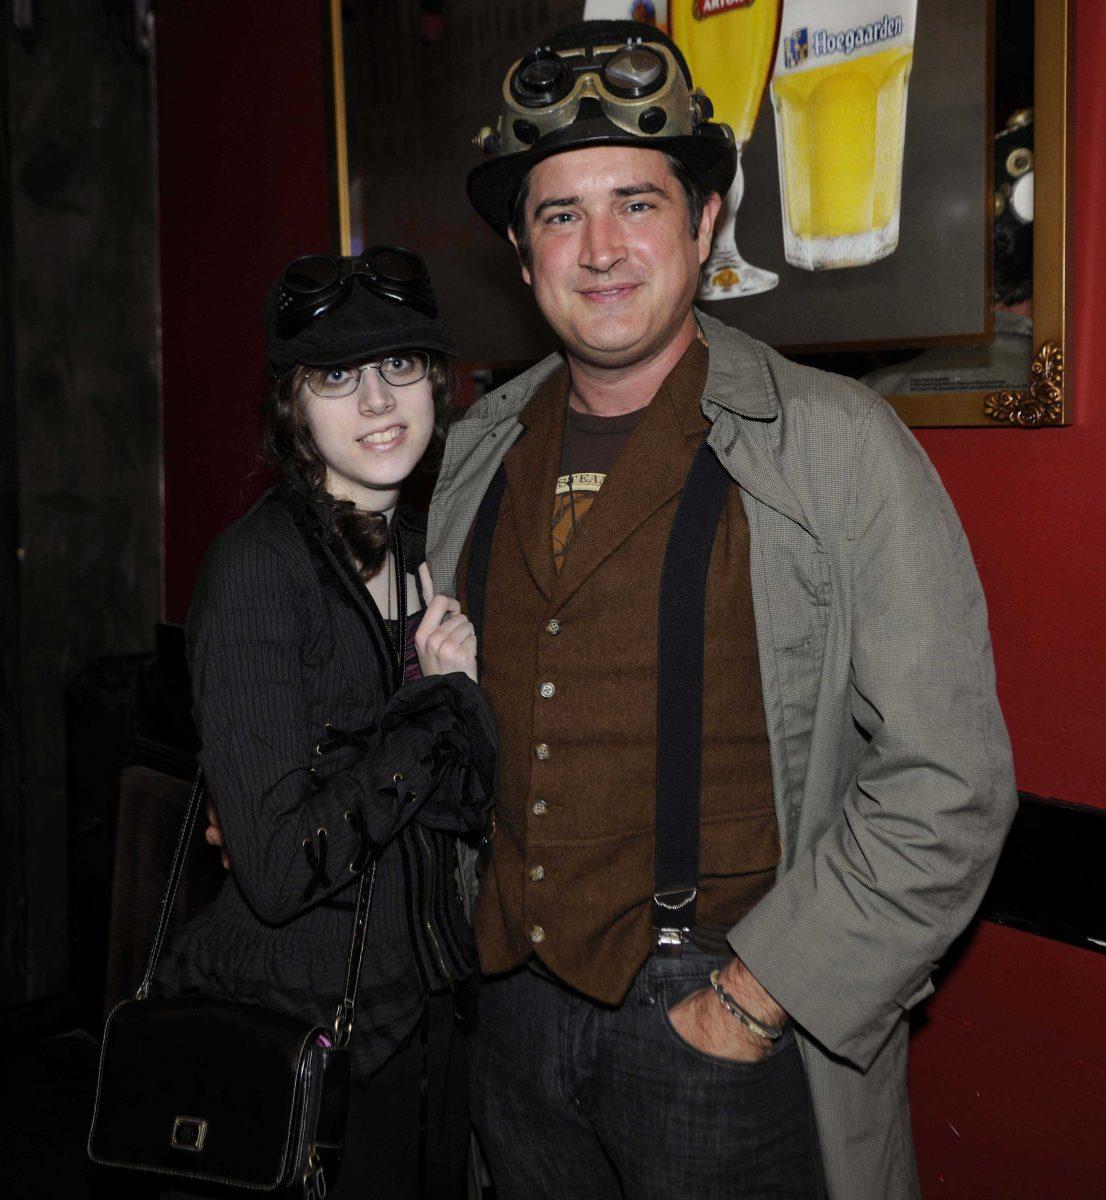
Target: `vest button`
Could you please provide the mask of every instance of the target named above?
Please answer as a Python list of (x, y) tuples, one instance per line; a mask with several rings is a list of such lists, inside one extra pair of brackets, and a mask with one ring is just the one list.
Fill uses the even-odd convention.
[(536, 756), (539, 760), (544, 761), (549, 760), (551, 752), (548, 744), (542, 742), (536, 744), (534, 750)]
[(548, 681), (540, 684), (539, 689), (539, 693), (542, 698), (549, 699), (555, 695), (556, 689), (553, 683)]
[(532, 806), (532, 813), (537, 816), (542, 816), (546, 814), (548, 810), (548, 804), (545, 800), (539, 799), (534, 802)]
[(555, 637), (561, 630), (561, 623), (556, 619), (550, 619), (547, 623), (545, 627), (546, 632)]
[(540, 864), (530, 869), (529, 874), (530, 881), (538, 882), (542, 881), (545, 876), (544, 868)]
[(532, 925), (528, 932), (529, 940), (534, 944), (541, 944), (545, 939), (545, 932), (540, 925)]

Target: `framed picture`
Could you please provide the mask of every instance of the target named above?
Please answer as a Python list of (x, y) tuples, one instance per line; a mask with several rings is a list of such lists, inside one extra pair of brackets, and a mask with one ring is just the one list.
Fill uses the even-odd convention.
[[(1071, 304), (1071, 205), (1072, 31), (1073, 7), (1069, 0), (997, 0), (996, 27), (1001, 35), (1004, 16), (1017, 30), (1022, 21), (1032, 32), (1031, 76), (1033, 101), (1030, 281), (1029, 301), (1017, 305), (1029, 319), (1021, 336), (1027, 344), (1021, 356), (1028, 366), (1028, 377), (1021, 386), (972, 387), (969, 377), (955, 389), (939, 378), (928, 388), (923, 373), (915, 379), (916, 387), (891, 393), (888, 397), (905, 422), (913, 426), (986, 426), (1030, 429), (1071, 424), (1075, 418), (1066, 374), (1069, 357), (1067, 313)], [(1013, 113), (996, 120), (993, 191), (996, 226), (1008, 225), (1011, 184), (1009, 160), (1015, 149), (1002, 153), (1002, 134)], [(1014, 40), (1000, 39), (996, 43), (996, 98), (1003, 100), (1003, 54), (1018, 62), (1024, 59)], [(1002, 343), (1011, 344), (1015, 332), (999, 329), (978, 351), (981, 361), (994, 361), (1002, 357)], [(1004, 243), (996, 235), (995, 258), (997, 276)], [(1001, 286), (996, 299), (996, 324), (1001, 321)]]
[[(857, 377), (886, 396), (907, 423), (916, 426), (1038, 427), (1070, 423), (1075, 417), (1065, 395), (1066, 314), (1071, 280), (1068, 258), (1070, 182), (1070, 12), (1067, 0), (997, 0), (987, 5), (989, 125), (986, 141), (986, 215), (990, 229), (982, 247), (985, 262), (972, 258), (977, 276), (986, 270), (989, 328), (984, 336), (860, 340), (852, 346), (831, 348), (783, 347), (797, 357)], [(942, 266), (946, 260), (934, 253), (932, 277), (920, 284), (943, 305), (955, 299)], [(908, 120), (903, 182), (902, 221), (910, 220), (909, 177), (911, 127)], [(950, 28), (965, 29), (965, 9), (946, 15)], [(887, 305), (897, 309), (901, 296), (888, 278)], [(935, 5), (924, 0), (927, 19)]]
[[(859, 377), (883, 393), (910, 425), (1038, 426), (1072, 421), (1064, 390), (1069, 180), (1070, 0), (882, 0), (752, 0), (668, 0), (669, 29), (742, 145), (742, 185), (729, 195), (702, 291), (703, 309), (796, 357)], [(334, 150), (339, 238), (347, 253), (381, 240), (413, 245), (428, 259), (443, 313), (476, 373), (501, 378), (554, 348), (509, 246), (488, 229), (467, 203), (463, 180), (480, 158), (472, 139), (498, 113), (498, 87), (508, 64), (547, 33), (584, 15), (582, 0), (460, 0), (386, 5), (370, 0), (330, 0), (333, 52)], [(1024, 296), (1000, 289), (1007, 269), (995, 256), (996, 235), (1018, 245)], [(895, 137), (873, 149), (854, 133), (866, 119), (866, 103)], [(859, 192), (877, 215), (859, 235), (850, 223)], [(867, 182), (856, 165), (866, 157), (877, 164)], [(828, 180), (845, 191), (817, 190)]]

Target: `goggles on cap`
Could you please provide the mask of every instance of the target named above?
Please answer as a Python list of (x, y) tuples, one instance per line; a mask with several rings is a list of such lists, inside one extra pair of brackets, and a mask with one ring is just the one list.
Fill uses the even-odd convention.
[(549, 134), (566, 128), (598, 107), (610, 122), (634, 138), (657, 136), (671, 137), (691, 135), (714, 115), (711, 102), (700, 89), (690, 90), (678, 63), (668, 46), (634, 39), (621, 43), (596, 44), (555, 51), (543, 46), (515, 63), (508, 73), (502, 89), (503, 108), (495, 130), (485, 126), (473, 141), (485, 153), (506, 155), (525, 151)]
[(346, 300), (355, 281), (375, 295), (387, 301), (410, 308), (430, 318), (437, 316), (436, 300), (425, 263), (416, 253), (400, 246), (374, 246), (355, 258), (314, 254), (295, 259), (284, 271), (277, 289), (273, 327), (275, 335), (286, 340), (301, 332), (314, 321), (332, 311)]

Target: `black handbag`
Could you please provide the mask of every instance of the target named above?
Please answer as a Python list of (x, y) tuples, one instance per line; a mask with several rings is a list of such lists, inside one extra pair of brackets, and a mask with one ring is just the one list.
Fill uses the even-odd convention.
[(192, 789), (151, 949), (136, 997), (119, 1003), (106, 1020), (88, 1154), (95, 1164), (158, 1175), (163, 1185), (202, 1191), (208, 1186), (227, 1196), (265, 1194), (321, 1200), (333, 1184), (340, 1165), (350, 1094), (349, 1042), (376, 868), (372, 859), (360, 877), (348, 956), (344, 995), (331, 1028), (252, 1005), (204, 998), (159, 999), (148, 994), (164, 941), (189, 841), (206, 792), (201, 771)]

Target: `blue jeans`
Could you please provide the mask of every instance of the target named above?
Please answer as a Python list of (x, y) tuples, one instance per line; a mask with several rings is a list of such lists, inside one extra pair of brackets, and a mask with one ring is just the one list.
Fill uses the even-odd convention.
[(479, 1027), (470, 1042), (471, 1113), (487, 1157), (498, 1200), (617, 1200), (823, 1200), (826, 1194), (808, 1084), (794, 1035), (788, 1031), (762, 1062), (744, 1063), (716, 1058), (694, 1049), (675, 1032), (668, 1015), (671, 1006), (706, 983), (710, 971), (720, 960), (693, 949), (672, 958), (652, 956), (636, 978), (623, 1005), (612, 1010), (528, 969), (486, 981), (481, 991)]

